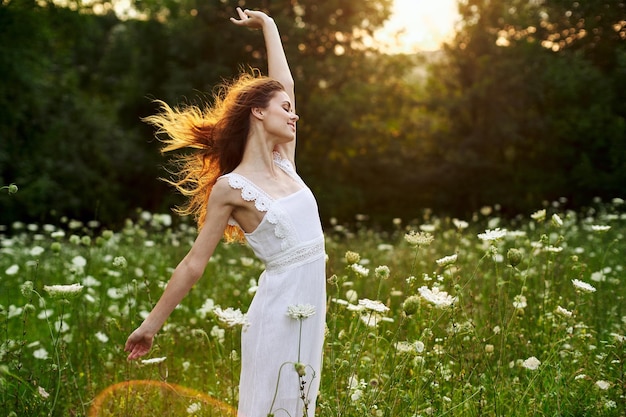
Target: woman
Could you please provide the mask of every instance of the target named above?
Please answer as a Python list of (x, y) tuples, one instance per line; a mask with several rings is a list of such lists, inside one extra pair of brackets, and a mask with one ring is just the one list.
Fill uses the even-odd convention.
[[(223, 234), (228, 239), (245, 239), (266, 266), (247, 314), (249, 325), (242, 331), (242, 367), (240, 381), (238, 417), (265, 417), (269, 415), (313, 416), (319, 386), (325, 321), (325, 263), (324, 240), (315, 198), (294, 170), (296, 127), (294, 85), (275, 22), (263, 12), (238, 9), (239, 19), (230, 18), (235, 25), (262, 29), (267, 50), (269, 78), (243, 76), (228, 87), (212, 108), (202, 110), (195, 107), (173, 109), (162, 102), (163, 112), (146, 119), (168, 135), (164, 151), (190, 147), (197, 151), (184, 157), (179, 179), (171, 183), (189, 197), (188, 204), (180, 212), (197, 216), (200, 232), (190, 251), (176, 268), (163, 294), (147, 318), (129, 337), (125, 346), (130, 361), (136, 359), (150, 351), (156, 332), (201, 276)], [(305, 306), (306, 314), (288, 316), (288, 308)]]

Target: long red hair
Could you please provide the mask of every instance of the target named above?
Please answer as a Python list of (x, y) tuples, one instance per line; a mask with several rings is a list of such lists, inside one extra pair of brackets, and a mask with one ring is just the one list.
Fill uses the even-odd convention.
[[(255, 74), (243, 74), (232, 82), (222, 84), (213, 96), (213, 104), (200, 107), (196, 105), (186, 105), (171, 107), (165, 102), (157, 100), (160, 106), (159, 113), (142, 119), (157, 128), (156, 136), (163, 144), (162, 153), (179, 150), (187, 150), (178, 154), (173, 158), (174, 169), (170, 171), (172, 179), (164, 179), (188, 199), (185, 204), (174, 209), (179, 215), (193, 215), (199, 228), (203, 227), (206, 219), (208, 198), (218, 177), (234, 170), (241, 162), (249, 133), (251, 108), (266, 108), (273, 95), (285, 89), (278, 81)], [(244, 235), (240, 228), (229, 225), (223, 233), (227, 241), (244, 241)]]

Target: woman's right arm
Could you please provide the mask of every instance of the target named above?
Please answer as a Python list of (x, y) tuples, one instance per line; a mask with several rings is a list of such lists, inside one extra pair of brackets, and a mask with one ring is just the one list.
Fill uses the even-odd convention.
[[(296, 112), (295, 86), (294, 79), (285, 54), (278, 28), (273, 18), (260, 11), (244, 10), (236, 8), (240, 19), (230, 18), (235, 25), (259, 29), (262, 29), (267, 52), (268, 68), (268, 76), (273, 79), (281, 83), (290, 99), (292, 108), (291, 111)], [(290, 160), (295, 167), (295, 158), (296, 140), (288, 143), (279, 145), (284, 152), (283, 156)]]
[(233, 209), (229, 201), (231, 191), (225, 181), (218, 181), (211, 192), (207, 207), (208, 214), (205, 224), (185, 258), (178, 264), (163, 293), (156, 305), (143, 322), (129, 337), (125, 345), (125, 351), (129, 352), (128, 360), (133, 360), (148, 353), (152, 346), (154, 336), (158, 331), (175, 308), (188, 293), (193, 286), (201, 277), (207, 264), (222, 236)]

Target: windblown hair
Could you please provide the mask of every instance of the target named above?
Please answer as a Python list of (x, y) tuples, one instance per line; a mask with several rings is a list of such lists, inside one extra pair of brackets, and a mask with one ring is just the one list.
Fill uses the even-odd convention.
[[(174, 187), (188, 199), (184, 205), (176, 207), (175, 211), (181, 215), (193, 215), (200, 230), (204, 225), (207, 214), (207, 202), (212, 189), (218, 177), (234, 170), (241, 163), (250, 128), (250, 117), (252, 108), (266, 108), (275, 92), (285, 90), (281, 83), (266, 77), (247, 73), (230, 82), (223, 84), (214, 92), (212, 105), (204, 104), (202, 108), (196, 105), (185, 105), (177, 107), (171, 107), (163, 101), (157, 100), (160, 106), (160, 112), (142, 119), (157, 128), (156, 137), (163, 142), (162, 153), (181, 150), (187, 150), (178, 154), (173, 158), (174, 168), (171, 172), (173, 178), (163, 180)], [(240, 228), (228, 225), (223, 236), (228, 241), (244, 241), (244, 235)]]

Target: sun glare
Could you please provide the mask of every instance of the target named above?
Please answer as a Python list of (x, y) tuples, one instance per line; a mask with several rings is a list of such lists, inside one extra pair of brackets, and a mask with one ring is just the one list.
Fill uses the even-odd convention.
[(432, 51), (440, 48), (441, 43), (453, 36), (455, 24), (458, 18), (457, 0), (394, 0), (392, 15), (386, 24), (375, 36), (375, 42), (380, 45), (380, 49), (392, 53), (414, 53), (422, 51)]

